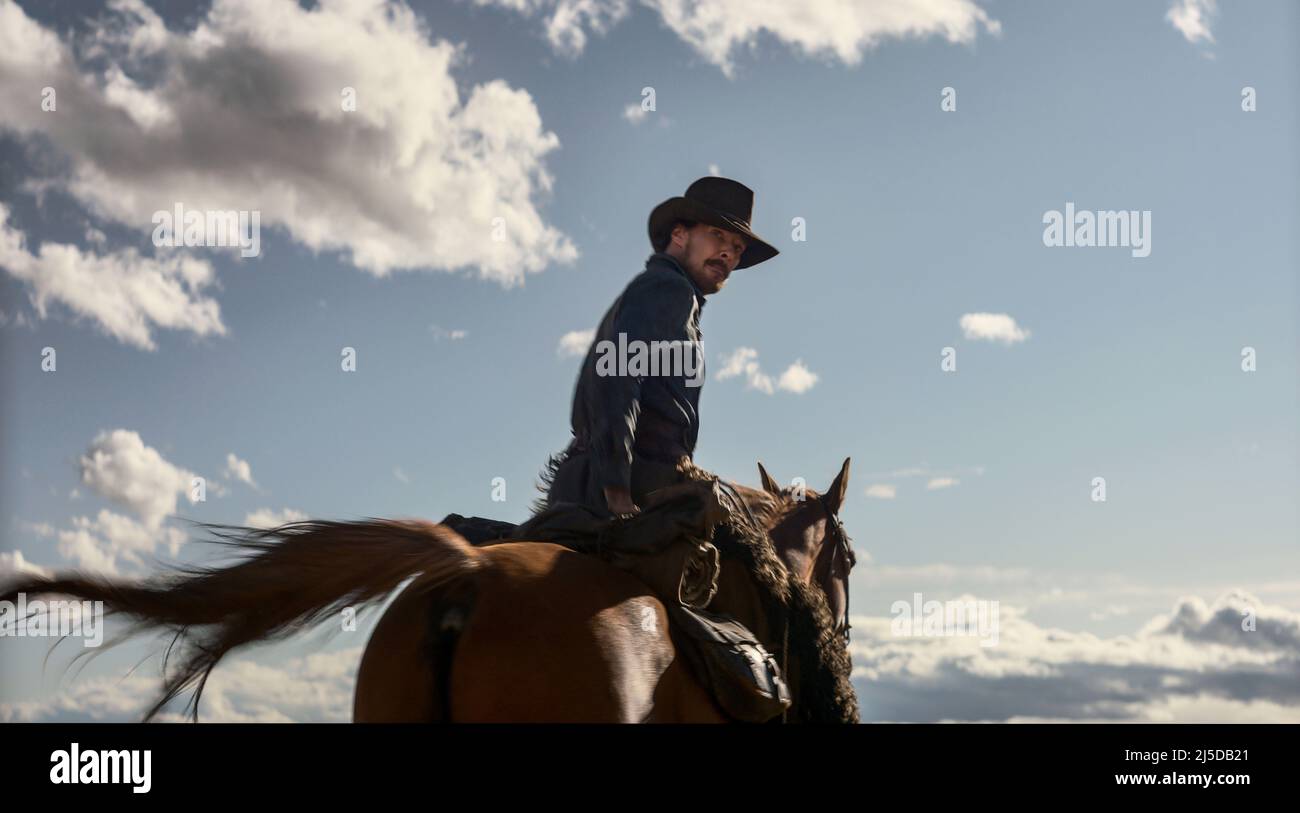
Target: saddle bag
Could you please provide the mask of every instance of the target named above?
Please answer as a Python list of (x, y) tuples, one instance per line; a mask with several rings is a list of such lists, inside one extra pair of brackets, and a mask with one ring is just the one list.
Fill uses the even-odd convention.
[(730, 619), (701, 610), (679, 604), (668, 607), (670, 618), (687, 635), (694, 639), (699, 645), (679, 647), (700, 678), (712, 688), (714, 697), (726, 713), (738, 721), (757, 723), (766, 722), (785, 712), (791, 706), (791, 697), (776, 660), (744, 626)]

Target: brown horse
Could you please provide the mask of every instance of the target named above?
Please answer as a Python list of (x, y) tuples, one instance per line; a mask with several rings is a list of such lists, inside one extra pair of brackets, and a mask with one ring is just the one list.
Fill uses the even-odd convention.
[[(136, 620), (136, 630), (161, 627), (176, 633), (167, 654), (180, 644), (183, 663), (171, 671), (164, 661), (164, 691), (145, 721), (189, 688), (194, 690), (188, 708), (195, 721), (205, 681), (224, 654), (249, 643), (286, 637), (344, 611), (377, 603), (414, 576), (382, 615), (365, 649), (356, 682), (353, 717), (356, 722), (724, 722), (729, 720), (677, 652), (665, 607), (636, 578), (593, 557), (545, 542), (521, 540), (476, 548), (448, 527), (423, 520), (366, 519), (354, 522), (304, 521), (264, 530), (201, 523), (238, 551), (253, 554), (226, 568), (188, 567), (142, 585), (89, 577), (25, 577), (0, 591), (0, 599), (15, 600), (18, 593), (59, 594), (104, 602), (107, 610)], [(759, 464), (764, 490), (735, 487), (745, 503), (743, 514), (720, 526), (712, 539), (723, 557), (718, 591), (709, 609), (741, 620), (782, 663), (794, 702), (785, 717), (791, 721), (857, 722), (856, 699), (849, 681), (847, 579), (854, 555), (836, 515), (847, 490), (849, 460), (824, 495), (780, 488)]]

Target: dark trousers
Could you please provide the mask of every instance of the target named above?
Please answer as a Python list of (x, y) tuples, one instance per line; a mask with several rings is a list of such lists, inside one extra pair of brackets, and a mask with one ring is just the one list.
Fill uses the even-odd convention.
[[(570, 447), (565, 458), (556, 469), (547, 494), (547, 505), (553, 505), (558, 502), (575, 502), (609, 514), (601, 483), (595, 475), (588, 452)], [(645, 497), (652, 491), (684, 481), (684, 477), (679, 473), (675, 462), (650, 458), (634, 453), (632, 464), (630, 489), (633, 501), (639, 506), (643, 506)]]

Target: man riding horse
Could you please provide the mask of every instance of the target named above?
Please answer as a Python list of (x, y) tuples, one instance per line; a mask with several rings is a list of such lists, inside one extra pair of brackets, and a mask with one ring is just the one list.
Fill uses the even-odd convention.
[[(704, 362), (699, 321), (706, 297), (720, 291), (733, 271), (769, 260), (779, 252), (750, 229), (753, 190), (731, 179), (705, 176), (691, 184), (684, 195), (659, 203), (649, 217), (649, 236), (654, 252), (604, 315), (577, 379), (571, 417), (572, 440), (562, 453), (552, 457), (542, 477), (546, 494), (531, 518), (521, 525), (452, 513), (443, 522), (477, 545), (520, 539), (544, 540), (600, 557), (637, 577), (658, 596), (678, 630), (694, 642), (681, 650), (730, 715), (738, 719), (766, 720), (789, 706), (789, 690), (773, 655), (738, 621), (706, 610), (718, 590), (719, 550), (708, 540), (723, 523), (738, 524), (766, 538), (747, 502), (736, 487), (695, 466), (692, 459), (699, 431), (699, 401)], [(609, 358), (630, 348), (640, 351), (642, 358)], [(669, 353), (645, 359), (645, 348)]]
[[(734, 180), (707, 176), (692, 183), (684, 195), (660, 203), (649, 217), (649, 238), (654, 251), (644, 267), (609, 308), (601, 322), (577, 380), (571, 418), (573, 440), (552, 471), (546, 503), (572, 502), (617, 515), (635, 514), (648, 493), (683, 480), (682, 463), (692, 459), (699, 431), (699, 401), (703, 378), (703, 355), (699, 322), (706, 297), (721, 291), (733, 270), (751, 267), (778, 255), (778, 250), (757, 236), (750, 227), (754, 192)], [(611, 375), (601, 362), (602, 350), (611, 346), (624, 347), (633, 341), (675, 343), (696, 366), (694, 376), (687, 369), (659, 369), (659, 375)]]
[[(546, 470), (547, 496), (533, 522), (545, 527), (558, 514), (561, 527), (573, 516), (572, 507), (620, 522), (633, 519), (657, 490), (661, 496), (682, 483), (712, 483), (708, 502), (721, 514), (679, 512), (623, 535), (622, 547), (643, 547), (647, 538), (658, 547), (664, 536), (679, 536), (671, 550), (613, 561), (641, 578), (659, 594), (676, 624), (699, 644), (697, 649), (686, 649), (730, 713), (741, 718), (765, 719), (789, 705), (788, 691), (776, 662), (750, 632), (734, 620), (703, 611), (716, 589), (718, 551), (710, 544), (676, 531), (684, 524), (706, 533), (729, 511), (747, 511), (740, 496), (691, 461), (699, 432), (699, 398), (704, 376), (700, 320), (706, 297), (721, 291), (733, 270), (752, 267), (779, 254), (750, 228), (754, 192), (732, 179), (705, 176), (691, 184), (684, 195), (660, 203), (650, 214), (648, 232), (654, 252), (604, 315), (577, 379), (571, 417), (572, 441)], [(630, 359), (610, 360), (611, 351), (637, 347), (678, 351), (672, 364), (667, 353), (640, 368)]]

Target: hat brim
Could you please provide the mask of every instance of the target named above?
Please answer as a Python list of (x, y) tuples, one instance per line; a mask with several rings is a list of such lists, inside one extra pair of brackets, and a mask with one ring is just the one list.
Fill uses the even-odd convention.
[(648, 231), (652, 246), (656, 243), (656, 238), (663, 236), (676, 221), (682, 220), (703, 222), (740, 234), (746, 239), (746, 248), (736, 266), (737, 269), (748, 268), (777, 256), (780, 251), (752, 231), (749, 226), (707, 205), (681, 196), (668, 199), (654, 208), (649, 217)]

